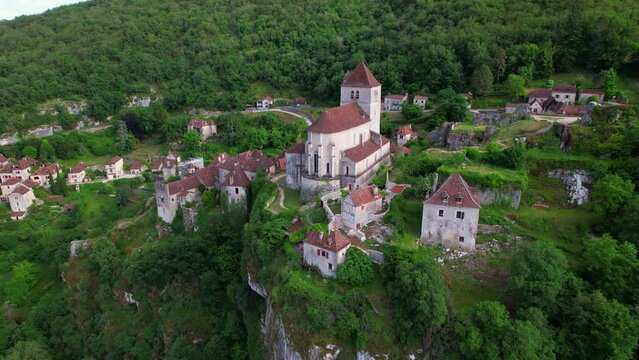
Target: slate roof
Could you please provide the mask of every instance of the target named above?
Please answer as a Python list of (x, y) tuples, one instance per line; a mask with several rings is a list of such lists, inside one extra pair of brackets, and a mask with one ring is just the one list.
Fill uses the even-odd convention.
[[(345, 157), (349, 159), (354, 162), (358, 162), (365, 159), (381, 148), (382, 147), (371, 140), (369, 140), (360, 145), (349, 149), (344, 152)], [(384, 145), (390, 141), (386, 138), (382, 136), (382, 145)]]
[(572, 84), (562, 84), (555, 86), (552, 91), (554, 92), (569, 93), (576, 93), (576, 86)]
[(297, 143), (286, 150), (285, 153), (294, 154), (301, 154), (305, 153), (305, 143)]
[(459, 173), (455, 172), (450, 175), (446, 180), (435, 192), (432, 196), (425, 200), (425, 204), (470, 208), (480, 208), (480, 200), (477, 194), (477, 190), (469, 186)]
[(382, 198), (382, 196), (375, 185), (371, 185), (364, 187), (351, 191), (348, 195), (355, 206), (361, 206), (373, 202)]
[(350, 240), (344, 235), (338, 231), (332, 231), (329, 235), (316, 231), (311, 231), (304, 240), (304, 242), (313, 245), (333, 252), (337, 252), (345, 248), (350, 244)]
[(353, 71), (346, 73), (343, 79), (342, 86), (353, 87), (362, 87), (371, 88), (381, 86), (381, 84), (375, 77), (370, 70), (362, 60), (356, 67)]
[(356, 102), (328, 109), (320, 116), (318, 120), (308, 127), (308, 131), (318, 133), (335, 133), (340, 132), (368, 123), (371, 119)]
[(106, 162), (106, 165), (113, 165), (123, 159), (121, 157), (116, 155), (116, 156), (113, 157)]

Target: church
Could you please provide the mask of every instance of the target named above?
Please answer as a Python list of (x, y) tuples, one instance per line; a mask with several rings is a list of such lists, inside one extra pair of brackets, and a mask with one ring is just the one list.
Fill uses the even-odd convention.
[(328, 109), (308, 128), (307, 142), (292, 147), (286, 151), (286, 181), (289, 188), (300, 189), (303, 199), (309, 199), (316, 195), (338, 190), (344, 188), (355, 189), (368, 184), (381, 165), (390, 162), (390, 140), (380, 135), (381, 104), (381, 84), (370, 71), (364, 62), (360, 62), (355, 69), (345, 74), (341, 88), (340, 106)]

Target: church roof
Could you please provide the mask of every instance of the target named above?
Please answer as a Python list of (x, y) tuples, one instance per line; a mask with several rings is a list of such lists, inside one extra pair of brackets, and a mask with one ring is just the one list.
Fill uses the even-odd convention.
[(480, 208), (480, 201), (476, 189), (469, 186), (459, 173), (456, 172), (451, 174), (441, 186), (436, 190), (434, 194), (425, 201), (426, 204), (445, 206), (449, 206), (469, 208)]
[(340, 132), (365, 124), (371, 120), (361, 107), (356, 103), (350, 103), (337, 107), (331, 108), (325, 111), (308, 129), (310, 132), (321, 133), (335, 133)]
[(311, 231), (304, 240), (304, 242), (313, 245), (333, 252), (337, 252), (350, 245), (350, 240), (344, 235), (338, 231), (332, 231), (329, 235), (316, 231)]
[(382, 145), (379, 145), (373, 141), (369, 140), (360, 145), (354, 147), (349, 149), (344, 152), (345, 157), (356, 163), (365, 159), (381, 148), (384, 145), (390, 141), (382, 135), (381, 139), (382, 141)]
[(371, 88), (381, 86), (381, 84), (375, 77), (363, 61), (361, 61), (354, 70), (345, 74), (343, 81), (342, 86), (353, 87), (362, 87)]

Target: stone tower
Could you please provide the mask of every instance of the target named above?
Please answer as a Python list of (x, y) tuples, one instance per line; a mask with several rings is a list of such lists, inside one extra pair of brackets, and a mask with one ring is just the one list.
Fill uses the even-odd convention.
[(355, 102), (364, 110), (371, 120), (371, 131), (378, 134), (380, 133), (381, 91), (381, 83), (377, 80), (362, 60), (353, 71), (347, 73), (344, 78), (341, 88), (341, 93), (340, 106)]

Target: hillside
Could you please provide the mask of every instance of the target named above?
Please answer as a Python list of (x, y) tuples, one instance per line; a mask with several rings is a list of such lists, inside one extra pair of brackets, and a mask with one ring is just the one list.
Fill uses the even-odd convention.
[(125, 0), (103, 1), (96, 0), (52, 10), (44, 14), (0, 22), (0, 125), (4, 125), (15, 113), (33, 109), (36, 105), (52, 99), (85, 99), (89, 101), (88, 113), (99, 119), (114, 114), (125, 101), (125, 95), (150, 93), (153, 88), (166, 96), (168, 106), (175, 110), (192, 105), (225, 109), (241, 108), (257, 94), (251, 94), (251, 84), (260, 81), (277, 90), (296, 86), (310, 97), (324, 100), (333, 99), (343, 73), (364, 58), (389, 92), (436, 92), (449, 86), (459, 91), (468, 89), (473, 73), (486, 64), (497, 84), (506, 79), (506, 74), (519, 73), (531, 78), (544, 78), (579, 67), (595, 73), (611, 67), (622, 73), (635, 74), (639, 71), (639, 9), (622, 0), (563, 2), (545, 2), (493, 0), (487, 1), (363, 1), (315, 0), (297, 4), (278, 0), (259, 2), (210, 0), (194, 2)]

